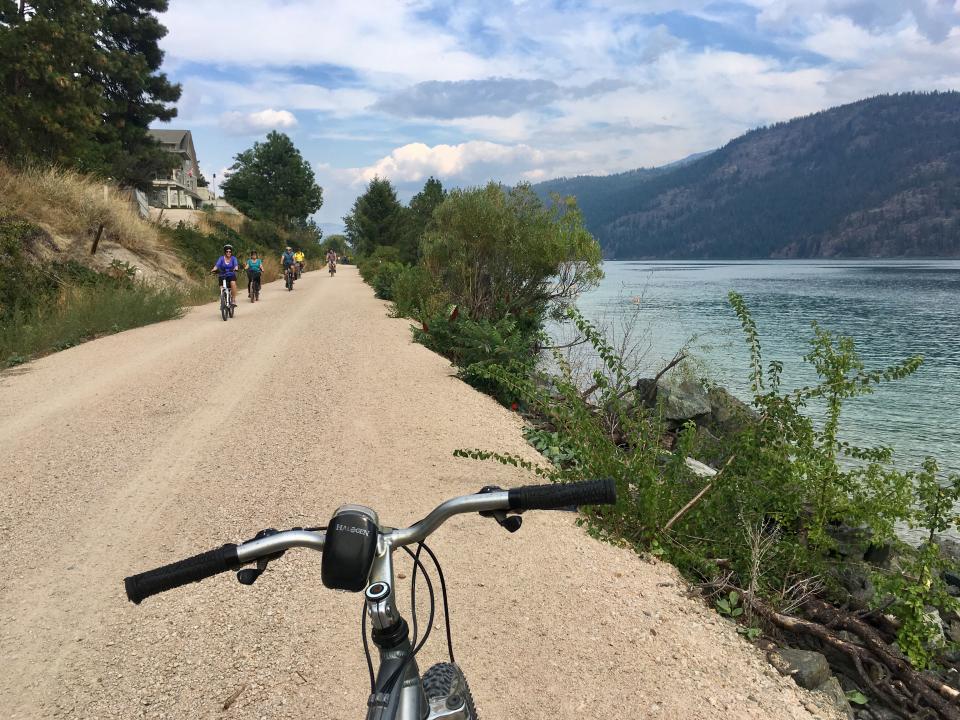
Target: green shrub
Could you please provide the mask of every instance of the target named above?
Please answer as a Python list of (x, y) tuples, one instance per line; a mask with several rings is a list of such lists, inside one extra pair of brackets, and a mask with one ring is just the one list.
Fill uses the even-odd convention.
[(387, 261), (379, 263), (373, 273), (371, 283), (377, 297), (386, 300), (393, 300), (392, 291), (394, 283), (406, 267), (402, 263), (398, 262)]
[(602, 276), (600, 247), (583, 225), (582, 217), (572, 198), (544, 205), (527, 184), (508, 189), (491, 182), (487, 187), (452, 191), (432, 213), (431, 228), (421, 242), (422, 264), (461, 311), (475, 320), (495, 320), (506, 316), (531, 317), (537, 326), (551, 307), (569, 303), (581, 292), (595, 285)]
[(436, 286), (428, 272), (422, 266), (407, 266), (402, 269), (395, 279), (391, 288), (391, 296), (395, 304), (395, 315), (403, 317), (408, 317), (420, 320), (437, 315), (446, 304), (446, 299)]
[(42, 237), (42, 231), (30, 223), (0, 216), (0, 277), (4, 278), (0, 286), (0, 323), (18, 313), (31, 311), (35, 306), (49, 301), (56, 295), (57, 289), (56, 281), (42, 271), (39, 266), (30, 262), (25, 251), (28, 244)]
[(371, 285), (375, 276), (381, 264), (388, 262), (399, 262), (400, 254), (399, 250), (393, 246), (378, 246), (368, 255), (358, 257), (357, 262), (357, 266), (360, 273), (365, 282)]
[[(568, 314), (604, 364), (604, 372), (594, 372), (595, 391), (587, 401), (562, 355), (554, 356), (558, 372), (548, 375), (512, 363), (474, 365), (474, 372), (516, 396), (555, 433), (549, 447), (563, 448), (563, 456), (576, 459), (543, 472), (557, 482), (590, 477), (614, 477), (620, 490), (617, 506), (591, 514), (593, 531), (662, 553), (692, 576), (710, 580), (723, 573), (727, 581), (779, 601), (790, 601), (779, 596), (798, 579), (821, 574), (832, 560), (834, 544), (826, 529), (833, 522), (868, 526), (877, 542), (893, 537), (894, 523), (908, 516), (910, 476), (893, 468), (888, 448), (857, 448), (839, 440), (840, 412), (845, 399), (869, 392), (880, 382), (906, 377), (921, 364), (918, 357), (879, 371), (865, 371), (850, 339), (838, 338), (816, 326), (807, 359), (821, 376), (817, 384), (788, 393), (780, 392), (780, 362), (763, 363), (758, 332), (741, 297), (731, 293), (730, 300), (740, 318), (751, 349), (754, 404), (760, 419), (726, 440), (726, 463), (716, 477), (705, 479), (694, 475), (684, 464), (696, 441), (696, 427), (691, 423), (681, 431), (671, 452), (664, 451), (666, 428), (657, 409), (645, 407), (644, 389), (626, 375), (623, 362), (603, 336), (572, 309)], [(818, 424), (804, 412), (810, 402), (825, 406), (824, 421)], [(464, 453), (479, 458), (499, 456), (477, 449)]]
[(535, 366), (537, 354), (535, 348), (540, 338), (540, 334), (527, 331), (513, 318), (507, 317), (496, 321), (482, 320), (476, 321), (459, 315), (451, 318), (447, 310), (425, 319), (421, 328), (414, 328), (414, 339), (447, 358), (459, 369), (459, 376), (474, 387), (492, 395), (505, 404), (513, 403), (519, 396), (495, 377), (489, 376), (488, 369), (495, 366), (509, 367), (513, 373), (522, 375), (531, 372)]

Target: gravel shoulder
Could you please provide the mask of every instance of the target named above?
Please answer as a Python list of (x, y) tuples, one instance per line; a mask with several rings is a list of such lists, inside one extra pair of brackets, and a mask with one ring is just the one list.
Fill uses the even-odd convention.
[[(454, 378), (446, 361), (410, 341), (409, 322), (390, 318), (352, 267), (342, 266), (335, 279), (316, 271), (305, 275), (290, 294), (278, 282), (265, 285), (259, 305), (240, 304), (235, 320), (223, 323), (214, 304), (194, 308), (183, 318), (106, 337), (0, 374), (1, 545), (6, 559), (0, 581), (0, 640), (6, 668), (0, 679), (0, 716), (7, 718), (361, 718), (369, 691), (360, 638), (361, 596), (326, 591), (320, 583), (320, 557), (292, 550), (250, 588), (225, 575), (133, 605), (124, 598), (122, 577), (228, 542), (247, 539), (261, 528), (324, 524), (338, 504), (370, 504), (387, 524), (409, 525), (440, 501), (493, 483), (505, 486), (534, 482), (519, 470), (452, 457), (453, 449), (478, 447), (538, 457), (523, 441), (519, 418)], [(484, 718), (829, 718), (810, 695), (779, 675), (725, 621), (689, 596), (675, 569), (589, 538), (567, 513), (528, 513), (518, 534), (508, 534), (487, 518), (459, 516), (430, 540), (444, 567), (450, 594), (455, 649)], [(418, 660), (422, 669), (446, 657), (440, 620)], [(409, 577), (408, 560), (399, 559), (400, 572)], [(409, 601), (409, 579), (398, 588)]]

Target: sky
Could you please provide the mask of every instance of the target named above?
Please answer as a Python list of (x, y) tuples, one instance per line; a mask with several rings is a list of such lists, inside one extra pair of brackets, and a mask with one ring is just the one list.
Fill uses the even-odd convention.
[(289, 134), (324, 187), (324, 205), (315, 217), (328, 234), (342, 230), (342, 218), (373, 176), (388, 177), (406, 202), (432, 174), (447, 187), (481, 185), (492, 179), (508, 184), (584, 174), (603, 174), (660, 165), (719, 146), (750, 129), (881, 93), (960, 89), (960, 0), (400, 0), (172, 0), (161, 20), (166, 26), (164, 71), (183, 87), (178, 117), (166, 126), (192, 130), (203, 175), (220, 180), (235, 156), (274, 129)]

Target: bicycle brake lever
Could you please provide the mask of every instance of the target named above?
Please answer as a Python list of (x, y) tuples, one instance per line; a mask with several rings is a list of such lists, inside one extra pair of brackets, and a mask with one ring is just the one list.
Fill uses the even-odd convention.
[[(277, 559), (283, 555), (285, 551), (280, 551), (257, 560), (256, 568), (244, 568), (236, 572), (238, 582), (244, 585), (252, 585), (266, 569), (269, 563), (273, 560)], [(277, 529), (269, 528), (257, 533), (249, 542), (271, 536), (279, 533)]]
[[(481, 516), (494, 518), (500, 526), (505, 528), (508, 532), (513, 533), (520, 529), (522, 522), (522, 518), (517, 514), (508, 516), (504, 510), (492, 510), (488, 511), (479, 511)], [(483, 494), (504, 491), (498, 486), (489, 485), (482, 488), (477, 494)]]

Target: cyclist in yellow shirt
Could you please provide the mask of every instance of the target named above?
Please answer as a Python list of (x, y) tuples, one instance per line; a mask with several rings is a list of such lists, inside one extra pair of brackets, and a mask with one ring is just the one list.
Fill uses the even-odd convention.
[(298, 277), (302, 274), (304, 270), (304, 266), (305, 256), (302, 251), (298, 250), (294, 255), (294, 259), (297, 264), (298, 270)]

